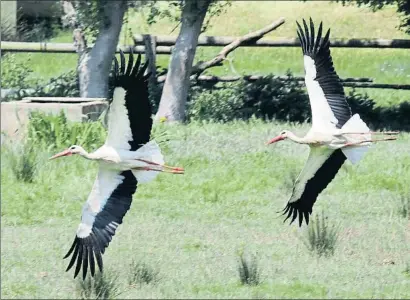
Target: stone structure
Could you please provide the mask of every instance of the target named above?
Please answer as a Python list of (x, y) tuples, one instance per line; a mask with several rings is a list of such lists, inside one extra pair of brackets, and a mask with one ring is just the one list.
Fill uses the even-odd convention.
[(83, 122), (90, 121), (94, 121), (98, 119), (102, 113), (108, 106), (108, 102), (102, 98), (89, 98), (43, 97), (27, 97), (20, 101), (4, 102), (1, 103), (1, 129), (3, 134), (13, 139), (17, 138), (21, 138), (24, 133), (29, 117), (31, 111), (40, 111), (49, 114), (58, 115), (62, 109), (65, 112), (66, 116), (69, 121)]

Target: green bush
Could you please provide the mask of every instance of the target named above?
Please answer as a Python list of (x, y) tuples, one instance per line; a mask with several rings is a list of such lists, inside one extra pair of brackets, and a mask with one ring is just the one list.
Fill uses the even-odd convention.
[[(32, 86), (36, 82), (28, 79), (33, 71), (25, 63), (17, 62), (15, 58), (16, 58), (14, 54), (9, 53), (1, 57), (1, 88), (4, 89), (16, 88), (23, 89), (29, 88), (31, 84)], [(29, 58), (27, 62), (31, 61), (29, 56)]]
[(37, 162), (38, 162), (36, 153), (37, 149), (29, 142), (24, 142), (26, 143), (9, 144), (4, 148), (6, 155), (6, 160), (10, 166), (11, 171), (17, 180), (29, 183), (33, 182), (35, 177), (35, 173), (37, 169)]
[(241, 90), (238, 87), (239, 84), (233, 84), (225, 85), (225, 88), (221, 89), (208, 90), (199, 88), (194, 91), (194, 99), (188, 102), (188, 120), (209, 120), (227, 122), (236, 119), (242, 119), (246, 117), (243, 110), (244, 104), (243, 98), (237, 93)]
[(236, 119), (248, 119), (254, 116), (261, 118), (274, 119), (295, 122), (302, 122), (310, 118), (310, 110), (308, 107), (308, 98), (301, 86), (289, 72), (285, 80), (272, 75), (264, 77), (253, 82), (249, 82), (245, 80), (233, 83), (218, 84), (209, 88), (194, 87), (191, 91), (188, 104), (188, 119), (220, 121), (224, 122)]
[[(253, 116), (265, 119), (273, 119), (282, 121), (303, 123), (311, 120), (311, 112), (309, 98), (301, 83), (294, 78), (291, 73), (287, 73), (287, 78), (283, 79), (270, 75), (251, 82), (244, 80), (232, 83), (199, 83), (191, 89), (188, 100), (187, 111), (188, 120), (206, 120), (226, 122), (237, 119), (246, 120)], [(390, 107), (377, 107), (375, 102), (366, 94), (359, 94), (353, 89), (345, 96), (352, 109), (352, 113), (359, 113), (365, 122), (374, 129), (406, 130), (410, 130), (410, 102), (404, 102), (399, 105)]]
[(409, 219), (410, 219), (410, 194), (402, 194), (400, 197), (400, 202), (398, 210), (399, 215), (404, 218)]
[(260, 272), (258, 263), (256, 257), (254, 256), (250, 259), (245, 258), (243, 253), (242, 252), (239, 256), (238, 272), (240, 281), (242, 285), (256, 285), (260, 284), (261, 280), (260, 279)]
[(335, 247), (337, 242), (338, 234), (338, 228), (335, 226), (330, 226), (323, 212), (322, 213), (322, 217), (320, 220), (318, 215), (316, 215), (316, 219), (311, 221), (308, 227), (307, 234), (307, 238), (304, 242), (309, 251), (319, 256), (329, 256), (334, 254)]
[(104, 273), (97, 272), (93, 278), (87, 275), (86, 281), (79, 277), (77, 284), (77, 292), (81, 299), (113, 299), (117, 296), (121, 294), (119, 288), (118, 275), (106, 270), (105, 269)]
[(49, 150), (56, 150), (68, 147), (74, 144), (80, 145), (86, 149), (94, 149), (101, 146), (104, 143), (106, 135), (106, 131), (101, 122), (87, 122), (83, 123), (75, 122), (69, 122), (66, 117), (63, 111), (57, 116), (49, 115), (39, 112), (31, 112), (30, 119), (28, 126), (28, 138), (30, 142), (39, 147)]
[[(25, 68), (23, 63), (20, 68), (14, 71), (16, 78), (20, 78), (24, 84), (19, 85), (17, 89), (12, 93), (8, 94), (5, 98), (6, 101), (15, 100), (20, 100), (26, 97), (80, 97), (79, 84), (77, 74), (74, 70), (72, 70), (62, 74), (55, 78), (51, 78), (47, 83), (41, 83), (32, 81), (28, 81), (25, 77), (27, 72), (24, 68)], [(33, 71), (28, 70), (28, 74)], [(19, 83), (16, 79), (14, 83)]]

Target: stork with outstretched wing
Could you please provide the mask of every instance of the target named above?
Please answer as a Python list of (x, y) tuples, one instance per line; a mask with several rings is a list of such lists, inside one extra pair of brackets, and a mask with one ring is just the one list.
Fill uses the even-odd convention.
[(101, 272), (103, 268), (102, 255), (112, 239), (118, 226), (122, 223), (123, 217), (129, 209), (138, 183), (147, 182), (155, 178), (159, 172), (167, 172), (177, 174), (184, 174), (183, 168), (164, 166), (164, 160), (159, 147), (155, 141), (150, 140), (152, 124), (151, 107), (149, 100), (147, 79), (149, 75), (144, 75), (148, 63), (140, 67), (141, 59), (140, 54), (135, 64), (132, 51), (129, 56), (128, 66), (126, 66), (124, 54), (120, 52), (121, 65), (114, 57), (114, 75), (113, 79), (114, 87), (113, 96), (109, 106), (108, 117), (108, 134), (104, 145), (92, 153), (87, 153), (82, 147), (74, 145), (49, 159), (77, 154), (87, 159), (94, 160), (99, 163), (99, 170), (90, 194), (83, 208), (81, 220), (73, 244), (64, 258), (71, 256), (67, 271), (75, 265), (74, 279), (82, 267), (84, 280), (89, 267), (92, 277), (95, 273), (95, 260)]
[[(371, 132), (358, 114), (352, 115), (351, 110), (347, 102), (341, 81), (335, 71), (330, 51), (330, 28), (322, 38), (322, 21), (320, 24), (316, 35), (312, 19), (310, 19), (310, 30), (305, 20), (303, 20), (303, 29), (297, 21), (297, 33), (302, 47), (305, 72), (305, 81), (310, 101), (312, 120), (312, 126), (309, 132), (303, 137), (298, 137), (291, 132), (286, 130), (282, 131), (279, 135), (268, 142), (268, 145), (288, 138), (298, 144), (308, 144), (310, 148), (310, 153), (307, 161), (302, 171), (296, 180), (292, 194), (282, 214), (287, 214), (286, 220), (291, 217), (291, 223), (299, 216), (299, 226), (301, 226), (304, 218), (307, 225), (314, 204), (318, 196), (334, 178), (346, 159), (356, 164), (363, 156), (372, 142), (396, 140), (398, 132)], [(378, 138), (371, 137), (379, 134), (389, 135)]]

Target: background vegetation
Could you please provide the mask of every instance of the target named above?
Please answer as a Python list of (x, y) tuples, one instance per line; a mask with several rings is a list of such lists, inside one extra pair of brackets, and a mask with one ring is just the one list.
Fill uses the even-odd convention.
[[(296, 37), (296, 26), (295, 21), (311, 16), (316, 22), (323, 21), (325, 28), (331, 27), (331, 38), (408, 38), (407, 34), (399, 30), (400, 18), (397, 14), (395, 6), (387, 6), (376, 12), (365, 6), (358, 8), (354, 3), (343, 7), (340, 3), (311, 1), (245, 2), (233, 2), (223, 15), (213, 17), (204, 35), (222, 35), (239, 36), (263, 27), (281, 16), (285, 17), (287, 23), (266, 36), (269, 38)], [(342, 77), (372, 77), (376, 83), (407, 83), (410, 79), (410, 61), (407, 54), (408, 49), (349, 49), (337, 48), (332, 50), (332, 55), (337, 72)], [(301, 58), (301, 52), (299, 48), (262, 48), (257, 49), (248, 47), (235, 50), (230, 56), (232, 64), (226, 63), (222, 66), (210, 69), (207, 73), (217, 75), (235, 75), (264, 74), (285, 75), (289, 69), (295, 76), (303, 76), (303, 62)], [(34, 70), (29, 77), (45, 83), (51, 78), (73, 70), (77, 64), (77, 54), (41, 54), (33, 53), (31, 54), (15, 54), (15, 61), (25, 64), (26, 69)], [(145, 9), (138, 12), (131, 11), (127, 13), (128, 23), (124, 25), (120, 37), (120, 44), (132, 44), (131, 33), (148, 33), (158, 35), (177, 35), (178, 23), (167, 18), (160, 20), (154, 24), (148, 25), (149, 10)], [(379, 105), (386, 106), (410, 100), (410, 91), (370, 89), (357, 89), (357, 93), (367, 94)], [(220, 51), (220, 47), (198, 47), (195, 61), (210, 59)], [(51, 40), (55, 42), (72, 42), (72, 32), (62, 32)], [(159, 55), (157, 61), (158, 67), (167, 67), (169, 55)], [(366, 20), (366, 26), (363, 26), (363, 20)]]
[[(309, 129), (308, 119), (309, 113), (305, 90), (290, 79), (285, 85), (271, 76), (251, 85), (241, 82), (211, 87), (197, 86), (190, 91), (189, 124), (171, 126), (155, 125), (152, 135), (160, 141), (168, 164), (185, 166), (185, 176), (160, 174), (154, 182), (139, 186), (131, 208), (104, 256), (106, 272), (95, 280), (82, 283), (72, 279), (72, 273), (64, 273), (68, 261), (61, 259), (70, 246), (78, 224), (82, 207), (96, 176), (97, 164), (75, 156), (48, 162), (50, 156), (72, 144), (79, 144), (91, 152), (105, 140), (105, 131), (100, 122), (76, 124), (67, 121), (64, 115), (52, 117), (34, 113), (28, 129), (28, 139), (22, 144), (4, 142), (1, 147), (1, 174), (2, 298), (223, 298), (410, 298), (410, 179), (409, 133), (402, 133), (397, 142), (374, 145), (358, 166), (347, 163), (317, 201), (310, 226), (299, 228), (282, 223), (283, 219), (278, 213), (290, 195), (294, 179), (300, 171), (308, 155), (308, 148), (285, 142), (269, 147), (264, 143), (285, 128), (302, 135)], [(234, 2), (225, 15), (214, 18), (206, 35), (240, 35), (261, 27), (283, 15), (288, 22), (269, 37), (295, 37), (295, 20), (311, 16), (332, 28), (332, 36), (339, 38), (367, 37), (408, 38), (395, 27), (400, 23), (393, 6), (373, 13), (369, 8), (319, 2)], [(8, 54), (2, 57), (2, 86), (26, 85), (45, 93), (62, 93), (67, 83), (73, 87), (67, 90), (73, 92), (77, 83), (72, 75), (78, 56), (65, 54)], [(407, 83), (410, 75), (409, 50), (332, 49), (336, 69), (342, 77), (373, 77), (377, 83)], [(284, 75), (289, 68), (295, 76), (302, 76), (303, 70), (300, 49), (263, 49), (243, 48), (234, 52), (232, 64), (212, 69), (212, 74), (267, 74)], [(349, 93), (349, 103), (373, 128), (407, 126), (409, 121), (409, 92), (389, 90), (368, 90), (369, 98), (364, 97), (363, 89)], [(121, 43), (129, 43), (129, 30), (135, 33), (171, 34), (176, 24), (167, 18), (149, 27), (143, 19), (148, 15), (140, 12), (128, 14), (129, 21), (121, 36)], [(219, 49), (199, 48), (197, 60), (211, 58)], [(61, 32), (52, 41), (71, 42), (71, 33)], [(165, 67), (169, 57), (161, 55), (158, 65)], [(268, 122), (262, 120), (266, 115), (278, 119)]]

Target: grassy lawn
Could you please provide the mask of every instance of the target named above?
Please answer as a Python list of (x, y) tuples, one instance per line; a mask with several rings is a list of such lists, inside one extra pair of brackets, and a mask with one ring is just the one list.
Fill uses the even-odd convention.
[[(331, 38), (410, 38), (396, 28), (400, 21), (393, 5), (377, 12), (372, 12), (369, 8), (363, 7), (359, 8), (352, 5), (344, 7), (340, 4), (331, 2), (311, 1), (304, 2), (294, 1), (239, 1), (233, 3), (226, 13), (212, 19), (211, 26), (204, 35), (225, 35), (238, 36), (261, 28), (282, 16), (286, 18), (286, 23), (277, 30), (266, 36), (269, 38), (296, 37), (296, 20), (312, 17), (317, 24), (322, 19), (326, 28), (331, 27)], [(333, 60), (337, 71), (341, 77), (372, 77), (376, 83), (408, 83), (410, 79), (410, 61), (407, 49), (337, 49), (332, 49)], [(300, 48), (248, 48), (238, 48), (228, 56), (232, 62), (232, 66), (226, 62), (223, 66), (210, 69), (207, 74), (221, 75), (252, 74), (272, 74), (283, 75), (288, 70), (299, 76), (303, 75), (303, 62)], [(63, 72), (75, 68), (77, 61), (77, 56), (73, 54), (16, 54), (21, 62), (26, 61), (30, 56), (31, 60), (28, 65), (35, 70), (34, 77), (46, 80)], [(129, 12), (129, 24), (123, 27), (120, 39), (120, 44), (128, 44), (132, 41), (127, 36), (128, 31), (135, 33), (148, 33), (160, 35), (177, 35), (178, 29), (171, 31), (177, 25), (165, 19), (151, 26), (146, 24), (147, 12)], [(410, 91), (370, 89), (359, 89), (363, 93), (367, 92), (380, 105), (390, 105), (410, 100)], [(220, 51), (221, 47), (199, 47), (194, 61), (210, 59)], [(71, 32), (66, 32), (52, 40), (56, 42), (72, 42)], [(169, 55), (158, 55), (158, 64), (163, 67), (168, 66)]]
[[(285, 127), (302, 135), (308, 127), (252, 121), (223, 124), (194, 124), (170, 126), (165, 129), (170, 141), (163, 146), (168, 164), (185, 166), (186, 175), (160, 174), (156, 180), (138, 188), (131, 208), (104, 256), (105, 270), (118, 273), (119, 298), (380, 298), (410, 298), (410, 219), (400, 216), (401, 194), (409, 198), (408, 181), (410, 177), (409, 134), (403, 134), (396, 143), (374, 145), (357, 166), (346, 163), (335, 179), (321, 195), (314, 208), (313, 216), (325, 212), (331, 224), (339, 225), (338, 240), (334, 256), (318, 258), (309, 253), (303, 242), (308, 228), (299, 229), (294, 225), (288, 226), (276, 212), (283, 208), (291, 192), (291, 177), (300, 171), (308, 153), (308, 147), (285, 142), (270, 147), (263, 144)], [(73, 272), (64, 273), (68, 261), (61, 259), (70, 246), (79, 222), (82, 206), (91, 188), (97, 169), (95, 164), (77, 157), (48, 161), (49, 153), (39, 152), (40, 166), (34, 183), (21, 183), (14, 180), (6, 153), (2, 148), (1, 173), (2, 298), (79, 298), (78, 281), (72, 279)], [(240, 286), (238, 272), (238, 255), (240, 251), (257, 257), (261, 274), (261, 284), (254, 286)], [(144, 262), (158, 272), (158, 279), (154, 284), (131, 286), (127, 283), (130, 265), (134, 260)]]

